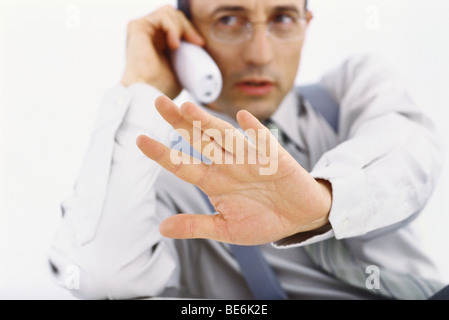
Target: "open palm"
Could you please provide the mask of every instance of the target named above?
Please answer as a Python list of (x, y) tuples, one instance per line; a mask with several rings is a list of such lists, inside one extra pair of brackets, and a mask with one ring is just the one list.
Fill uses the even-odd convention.
[(164, 220), (160, 226), (160, 233), (167, 237), (182, 239), (191, 238), (206, 238), (228, 243), (244, 245), (256, 245), (275, 241), (298, 233), (316, 229), (326, 225), (331, 203), (331, 197), (328, 183), (316, 180), (305, 170), (281, 147), (269, 130), (247, 111), (240, 111), (237, 115), (237, 121), (246, 134), (238, 130), (230, 124), (213, 116), (191, 103), (185, 103), (179, 108), (167, 97), (161, 97), (156, 100), (156, 108), (166, 121), (190, 142), (192, 146), (210, 160), (208, 164), (196, 161), (187, 154), (172, 150), (157, 141), (145, 136), (138, 137), (137, 144), (143, 153), (166, 169), (185, 181), (197, 186), (208, 196), (216, 211), (216, 215), (179, 214)]

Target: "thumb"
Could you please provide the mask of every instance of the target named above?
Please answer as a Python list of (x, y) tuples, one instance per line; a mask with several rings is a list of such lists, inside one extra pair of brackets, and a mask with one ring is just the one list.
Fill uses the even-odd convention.
[(212, 215), (188, 214), (177, 214), (166, 219), (160, 224), (159, 229), (162, 236), (175, 239), (209, 239), (224, 242), (227, 240), (220, 231), (221, 228), (216, 227), (224, 223), (219, 223), (218, 220), (223, 220), (221, 214)]

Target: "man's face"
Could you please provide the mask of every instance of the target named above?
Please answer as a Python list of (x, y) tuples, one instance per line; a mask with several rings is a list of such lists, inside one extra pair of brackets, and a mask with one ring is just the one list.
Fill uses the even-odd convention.
[[(304, 33), (293, 39), (281, 40), (272, 34), (267, 37), (267, 23), (272, 21), (278, 24), (279, 30), (283, 33), (283, 25), (287, 29), (290, 17), (307, 17), (307, 20), (301, 20), (302, 26), (307, 27), (311, 18), (311, 12), (305, 13), (305, 0), (200, 0), (191, 0), (192, 21), (206, 39), (206, 49), (219, 66), (223, 76), (223, 90), (217, 101), (208, 106), (213, 109), (217, 110), (234, 118), (237, 112), (243, 109), (247, 110), (261, 120), (268, 119), (275, 111), (286, 95), (293, 87), (299, 65), (301, 53), (304, 41)], [(253, 23), (253, 34), (245, 40), (237, 43), (231, 42), (223, 42), (210, 31), (218, 24), (227, 32), (225, 28), (233, 26), (238, 21), (247, 21)]]

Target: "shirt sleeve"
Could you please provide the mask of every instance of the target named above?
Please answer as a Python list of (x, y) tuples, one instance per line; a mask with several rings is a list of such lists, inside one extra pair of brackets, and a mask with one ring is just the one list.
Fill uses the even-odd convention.
[(364, 56), (349, 59), (339, 68), (325, 76), (321, 82), (339, 103), (340, 113), (338, 139), (341, 143), (324, 154), (310, 173), (314, 178), (327, 180), (331, 183), (333, 200), (329, 218), (333, 230), (320, 234), (315, 232), (300, 234), (280, 241), (277, 246), (291, 246), (306, 245), (333, 237), (340, 239), (369, 235), (371, 236), (399, 228), (416, 217), (429, 200), (438, 181), (444, 157), (442, 145), (431, 121), (416, 105), (402, 83), (401, 79), (382, 58), (371, 56)]
[(158, 296), (168, 287), (176, 286), (179, 274), (177, 258), (173, 244), (159, 235), (158, 226), (168, 213), (156, 212), (156, 203), (155, 184), (161, 169), (158, 164), (145, 157), (136, 146), (136, 138), (141, 134), (145, 134), (167, 145), (171, 129), (154, 108), (154, 99), (163, 94), (154, 88), (143, 84), (136, 84), (129, 87), (117, 86), (105, 94), (96, 122), (88, 150), (79, 176), (72, 193), (62, 204), (63, 219), (53, 241), (49, 256), (52, 272), (57, 283), (71, 290), (75, 296), (92, 299), (128, 299), (132, 298)]

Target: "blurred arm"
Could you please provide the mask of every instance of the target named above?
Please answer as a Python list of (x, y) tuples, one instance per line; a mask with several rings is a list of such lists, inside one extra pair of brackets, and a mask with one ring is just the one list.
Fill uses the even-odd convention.
[[(50, 254), (50, 259), (55, 277), (59, 284), (68, 287), (77, 296), (92, 299), (125, 299), (160, 295), (164, 289), (176, 283), (178, 272), (175, 251), (170, 242), (161, 239), (158, 229), (159, 222), (164, 219), (156, 211), (155, 183), (161, 168), (155, 163), (147, 159), (136, 146), (135, 139), (140, 134), (144, 133), (168, 144), (169, 128), (154, 108), (154, 99), (162, 93), (152, 87), (142, 84), (136, 84), (126, 88), (119, 85), (107, 93), (102, 104), (89, 147), (82, 169), (72, 194), (62, 205), (63, 217), (62, 224), (55, 237)], [(79, 274), (79, 286), (69, 285), (75, 269)]]

